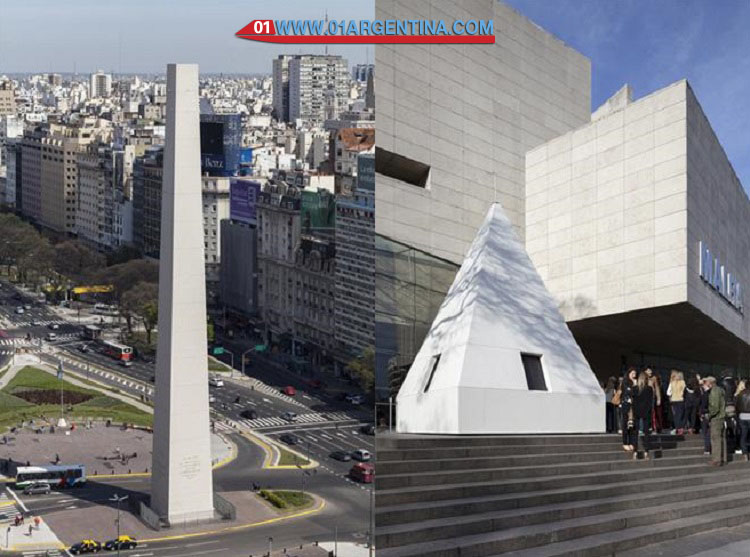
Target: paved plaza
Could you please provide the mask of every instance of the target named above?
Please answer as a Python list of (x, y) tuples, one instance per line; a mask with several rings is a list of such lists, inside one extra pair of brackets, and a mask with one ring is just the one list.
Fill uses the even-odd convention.
[[(122, 429), (118, 426), (107, 427), (104, 422), (95, 422), (89, 427), (81, 424), (72, 430), (56, 428), (54, 433), (50, 433), (50, 426), (40, 424), (27, 424), (24, 428), (13, 433), (5, 433), (5, 444), (0, 438), (0, 456), (3, 466), (0, 472), (6, 473), (8, 469), (4, 467), (9, 460), (19, 465), (50, 465), (55, 464), (59, 455), (59, 464), (83, 464), (90, 479), (101, 476), (148, 473), (151, 467), (152, 434), (147, 431), (139, 429)], [(229, 457), (233, 450), (231, 444), (222, 437), (213, 434), (212, 439), (212, 456), (214, 464)]]
[[(168, 537), (196, 536), (220, 533), (274, 520), (296, 513), (280, 513), (259, 498), (254, 492), (248, 491), (223, 492), (218, 493), (235, 506), (237, 512), (236, 519), (230, 520), (217, 519), (211, 522), (176, 524), (165, 530), (155, 531), (146, 525), (123, 505), (121, 512), (121, 532), (142, 541), (153, 541)], [(74, 513), (68, 508), (45, 514), (44, 519), (62, 542), (67, 546), (83, 539), (91, 538), (102, 540), (116, 537), (117, 531), (116, 521), (117, 515), (116, 505), (109, 500), (115, 494), (121, 496), (129, 491), (114, 485), (102, 484), (96, 492), (96, 504), (88, 505), (86, 500), (71, 501), (70, 506), (77, 505)], [(316, 499), (314, 509), (320, 504), (320, 500)], [(75, 498), (75, 492), (71, 492), (70, 500)]]

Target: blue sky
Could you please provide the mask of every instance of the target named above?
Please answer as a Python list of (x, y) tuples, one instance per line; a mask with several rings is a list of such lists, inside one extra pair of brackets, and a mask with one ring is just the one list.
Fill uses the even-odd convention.
[[(288, 19), (324, 18), (325, 11), (337, 19), (371, 19), (374, 14), (374, 0), (284, 0), (274, 3), (256, 0), (0, 0), (0, 73), (22, 71), (72, 71), (75, 62), (78, 72), (86, 73), (96, 69), (130, 72), (161, 72), (169, 61), (198, 62), (204, 72), (270, 72), (272, 58), (281, 52), (300, 53), (301, 47), (258, 44), (235, 38), (233, 33), (255, 18)], [(637, 98), (684, 77), (688, 79), (746, 189), (750, 186), (750, 0), (506, 0), (517, 10), (592, 59), (592, 106), (598, 106), (625, 82), (632, 84)], [(374, 46), (331, 45), (328, 51), (346, 56), (352, 64), (374, 59)], [(323, 51), (323, 47), (304, 45), (304, 52)]]
[(634, 96), (638, 98), (682, 78), (687, 78), (746, 190), (750, 190), (750, 0), (554, 0), (506, 0), (517, 10), (591, 59), (592, 65), (592, 104), (595, 109), (626, 82), (634, 88)]

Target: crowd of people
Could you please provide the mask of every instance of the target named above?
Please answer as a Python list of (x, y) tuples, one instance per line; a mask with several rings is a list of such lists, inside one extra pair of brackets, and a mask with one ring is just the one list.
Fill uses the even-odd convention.
[(750, 461), (750, 380), (739, 380), (727, 375), (719, 381), (713, 376), (703, 377), (695, 373), (689, 373), (686, 378), (682, 371), (672, 369), (668, 383), (663, 382), (661, 376), (648, 367), (640, 371), (631, 366), (621, 378), (611, 377), (603, 386), (606, 399), (606, 432), (621, 434), (623, 450), (632, 454), (635, 460), (641, 454), (645, 460), (649, 458), (650, 434), (667, 432), (678, 435), (702, 434), (704, 443), (704, 454), (711, 457), (711, 465), (722, 466), (727, 462), (727, 453), (741, 452), (744, 459)]

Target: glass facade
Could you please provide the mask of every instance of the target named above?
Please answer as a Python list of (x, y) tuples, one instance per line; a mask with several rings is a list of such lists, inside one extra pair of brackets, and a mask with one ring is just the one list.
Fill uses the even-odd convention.
[(376, 308), (376, 393), (382, 399), (396, 395), (406, 372), (417, 353), (459, 268), (456, 264), (436, 257), (407, 245), (376, 234)]

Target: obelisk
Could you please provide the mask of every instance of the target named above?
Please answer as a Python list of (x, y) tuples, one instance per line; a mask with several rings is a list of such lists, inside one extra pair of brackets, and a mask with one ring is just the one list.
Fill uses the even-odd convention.
[(158, 348), (156, 364), (152, 478), (151, 483), (151, 509), (170, 524), (209, 519), (214, 517), (209, 417), (204, 251), (200, 158), (198, 66), (194, 64), (169, 64), (167, 68), (167, 118), (163, 168), (159, 278)]

